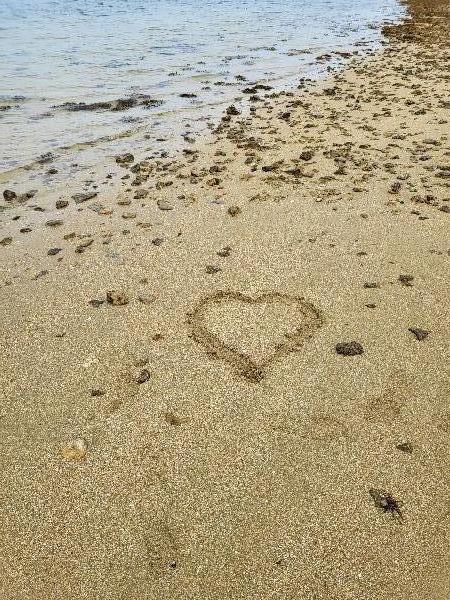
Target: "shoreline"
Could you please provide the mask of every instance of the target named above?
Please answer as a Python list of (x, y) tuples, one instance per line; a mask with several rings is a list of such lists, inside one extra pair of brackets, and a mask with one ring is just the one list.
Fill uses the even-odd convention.
[(383, 596), (397, 600), (442, 600), (450, 593), (448, 537), (449, 461), (448, 359), (449, 159), (448, 9), (444, 3), (409, 0), (412, 19), (386, 29), (389, 39), (383, 50), (317, 84), (292, 92), (252, 89), (248, 115), (231, 105), (214, 131), (180, 155), (128, 160), (114, 166), (123, 189), (79, 185), (70, 195), (57, 188), (45, 197), (10, 199), (0, 234), (0, 357), (0, 423), (2, 442), (0, 594), (5, 600), (76, 599), (276, 599), (371, 600)]

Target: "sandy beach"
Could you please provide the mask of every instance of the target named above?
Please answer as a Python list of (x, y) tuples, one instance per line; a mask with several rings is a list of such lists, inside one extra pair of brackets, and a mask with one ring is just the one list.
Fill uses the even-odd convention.
[(120, 156), (69, 189), (63, 184), (35, 193), (3, 184), (0, 214), (0, 600), (376, 600), (443, 600), (450, 597), (449, 508), (449, 277), (450, 161), (449, 2), (408, 0), (409, 19), (386, 29), (383, 49), (365, 58), (347, 56), (347, 65), (323, 81), (301, 83), (296, 91), (276, 93), (261, 86), (243, 86), (246, 107), (230, 105), (214, 130), (166, 157)]

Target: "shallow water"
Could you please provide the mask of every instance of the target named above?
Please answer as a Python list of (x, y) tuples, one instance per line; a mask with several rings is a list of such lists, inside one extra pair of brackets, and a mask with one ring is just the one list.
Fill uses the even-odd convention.
[[(315, 76), (325, 71), (329, 62), (316, 60), (317, 56), (330, 51), (361, 48), (362, 41), (372, 46), (380, 40), (380, 24), (400, 18), (404, 11), (395, 0), (221, 0), (1, 0), (0, 5), (0, 108), (0, 131), (2, 138), (0, 153), (0, 171), (8, 171), (29, 163), (44, 153), (64, 154), (72, 160), (84, 148), (95, 148), (96, 157), (127, 149), (136, 135), (152, 139), (179, 136), (196, 120), (204, 125), (206, 115), (218, 115), (224, 104), (235, 98), (245, 84), (240, 76), (250, 81), (269, 81), (279, 88), (296, 83), (301, 76)], [(126, 97), (134, 93), (144, 93), (162, 101), (162, 105), (149, 108), (141, 106), (118, 112), (105, 111), (71, 112), (53, 107), (66, 102), (92, 102)], [(196, 98), (179, 98), (185, 92), (196, 94)]]

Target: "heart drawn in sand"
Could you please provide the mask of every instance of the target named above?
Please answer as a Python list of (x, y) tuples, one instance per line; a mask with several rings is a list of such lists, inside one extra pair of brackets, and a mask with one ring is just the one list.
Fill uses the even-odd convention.
[(187, 315), (193, 339), (204, 346), (209, 354), (224, 360), (233, 366), (240, 375), (253, 382), (261, 382), (269, 365), (283, 356), (300, 349), (304, 342), (313, 335), (324, 322), (321, 312), (312, 304), (301, 297), (275, 292), (265, 293), (256, 297), (252, 297), (236, 292), (227, 292), (221, 291), (202, 299), (192, 312)]

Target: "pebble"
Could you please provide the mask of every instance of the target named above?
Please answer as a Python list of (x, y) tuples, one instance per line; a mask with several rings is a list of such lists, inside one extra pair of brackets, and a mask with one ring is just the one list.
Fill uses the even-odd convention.
[(11, 244), (12, 242), (12, 237), (4, 237), (4, 238), (0, 240), (0, 246), (7, 246)]
[(414, 276), (406, 274), (402, 274), (398, 277), (398, 281), (403, 285), (408, 287), (412, 287), (412, 281), (414, 280)]
[(410, 454), (412, 454), (413, 450), (413, 445), (407, 442), (405, 443), (403, 443), (396, 445), (396, 448), (401, 451)]
[(55, 205), (56, 207), (56, 209), (61, 209), (66, 208), (69, 204), (70, 203), (66, 200), (58, 200)]
[(157, 202), (157, 205), (160, 210), (168, 211), (169, 210), (173, 210), (174, 208), (174, 206), (168, 201), (163, 199), (159, 199)]
[(63, 250), (61, 249), (63, 248), (52, 248), (48, 250), (47, 254), (50, 256), (56, 255)]
[(76, 438), (63, 446), (61, 450), (63, 457), (69, 460), (75, 460), (77, 461), (84, 460), (87, 452), (88, 446), (86, 441), (82, 438)]
[(349, 342), (342, 342), (337, 344), (335, 348), (337, 353), (344, 356), (354, 356), (363, 354), (364, 350), (361, 344), (355, 341)]
[(72, 198), (77, 204), (82, 203), (93, 198), (97, 196), (97, 192), (86, 192), (84, 193), (77, 193), (72, 196)]
[(125, 305), (129, 303), (129, 300), (125, 293), (112, 290), (113, 291), (107, 291), (106, 296), (107, 302), (112, 305), (115, 306), (121, 306)]
[(139, 375), (138, 376), (136, 380), (138, 384), (142, 384), (146, 382), (150, 379), (150, 373), (147, 369), (143, 369)]
[(222, 269), (218, 266), (213, 265), (209, 265), (207, 266), (206, 267), (206, 273), (211, 274), (215, 274), (221, 271)]
[(242, 212), (241, 208), (239, 206), (233, 205), (228, 208), (228, 214), (234, 217)]
[(5, 200), (5, 201), (9, 202), (14, 200), (18, 197), (17, 196), (16, 192), (7, 189), (3, 191), (3, 196)]
[(78, 253), (82, 253), (90, 246), (91, 246), (94, 240), (92, 239), (87, 239), (79, 244), (75, 249), (75, 252)]
[(231, 247), (229, 246), (225, 246), (224, 248), (220, 249), (217, 253), (217, 255), (224, 258), (230, 256), (231, 251)]
[(409, 328), (408, 331), (409, 331), (415, 336), (417, 340), (422, 341), (428, 336), (430, 332), (429, 331), (418, 328)]
[(45, 225), (51, 227), (61, 226), (63, 223), (63, 221), (58, 219), (53, 219), (46, 221)]
[(182, 422), (181, 418), (172, 412), (168, 412), (164, 415), (167, 423), (174, 426), (179, 426), (183, 423)]
[(134, 161), (134, 155), (130, 153), (126, 153), (119, 155), (115, 156), (115, 160), (117, 164), (125, 164), (130, 163)]

